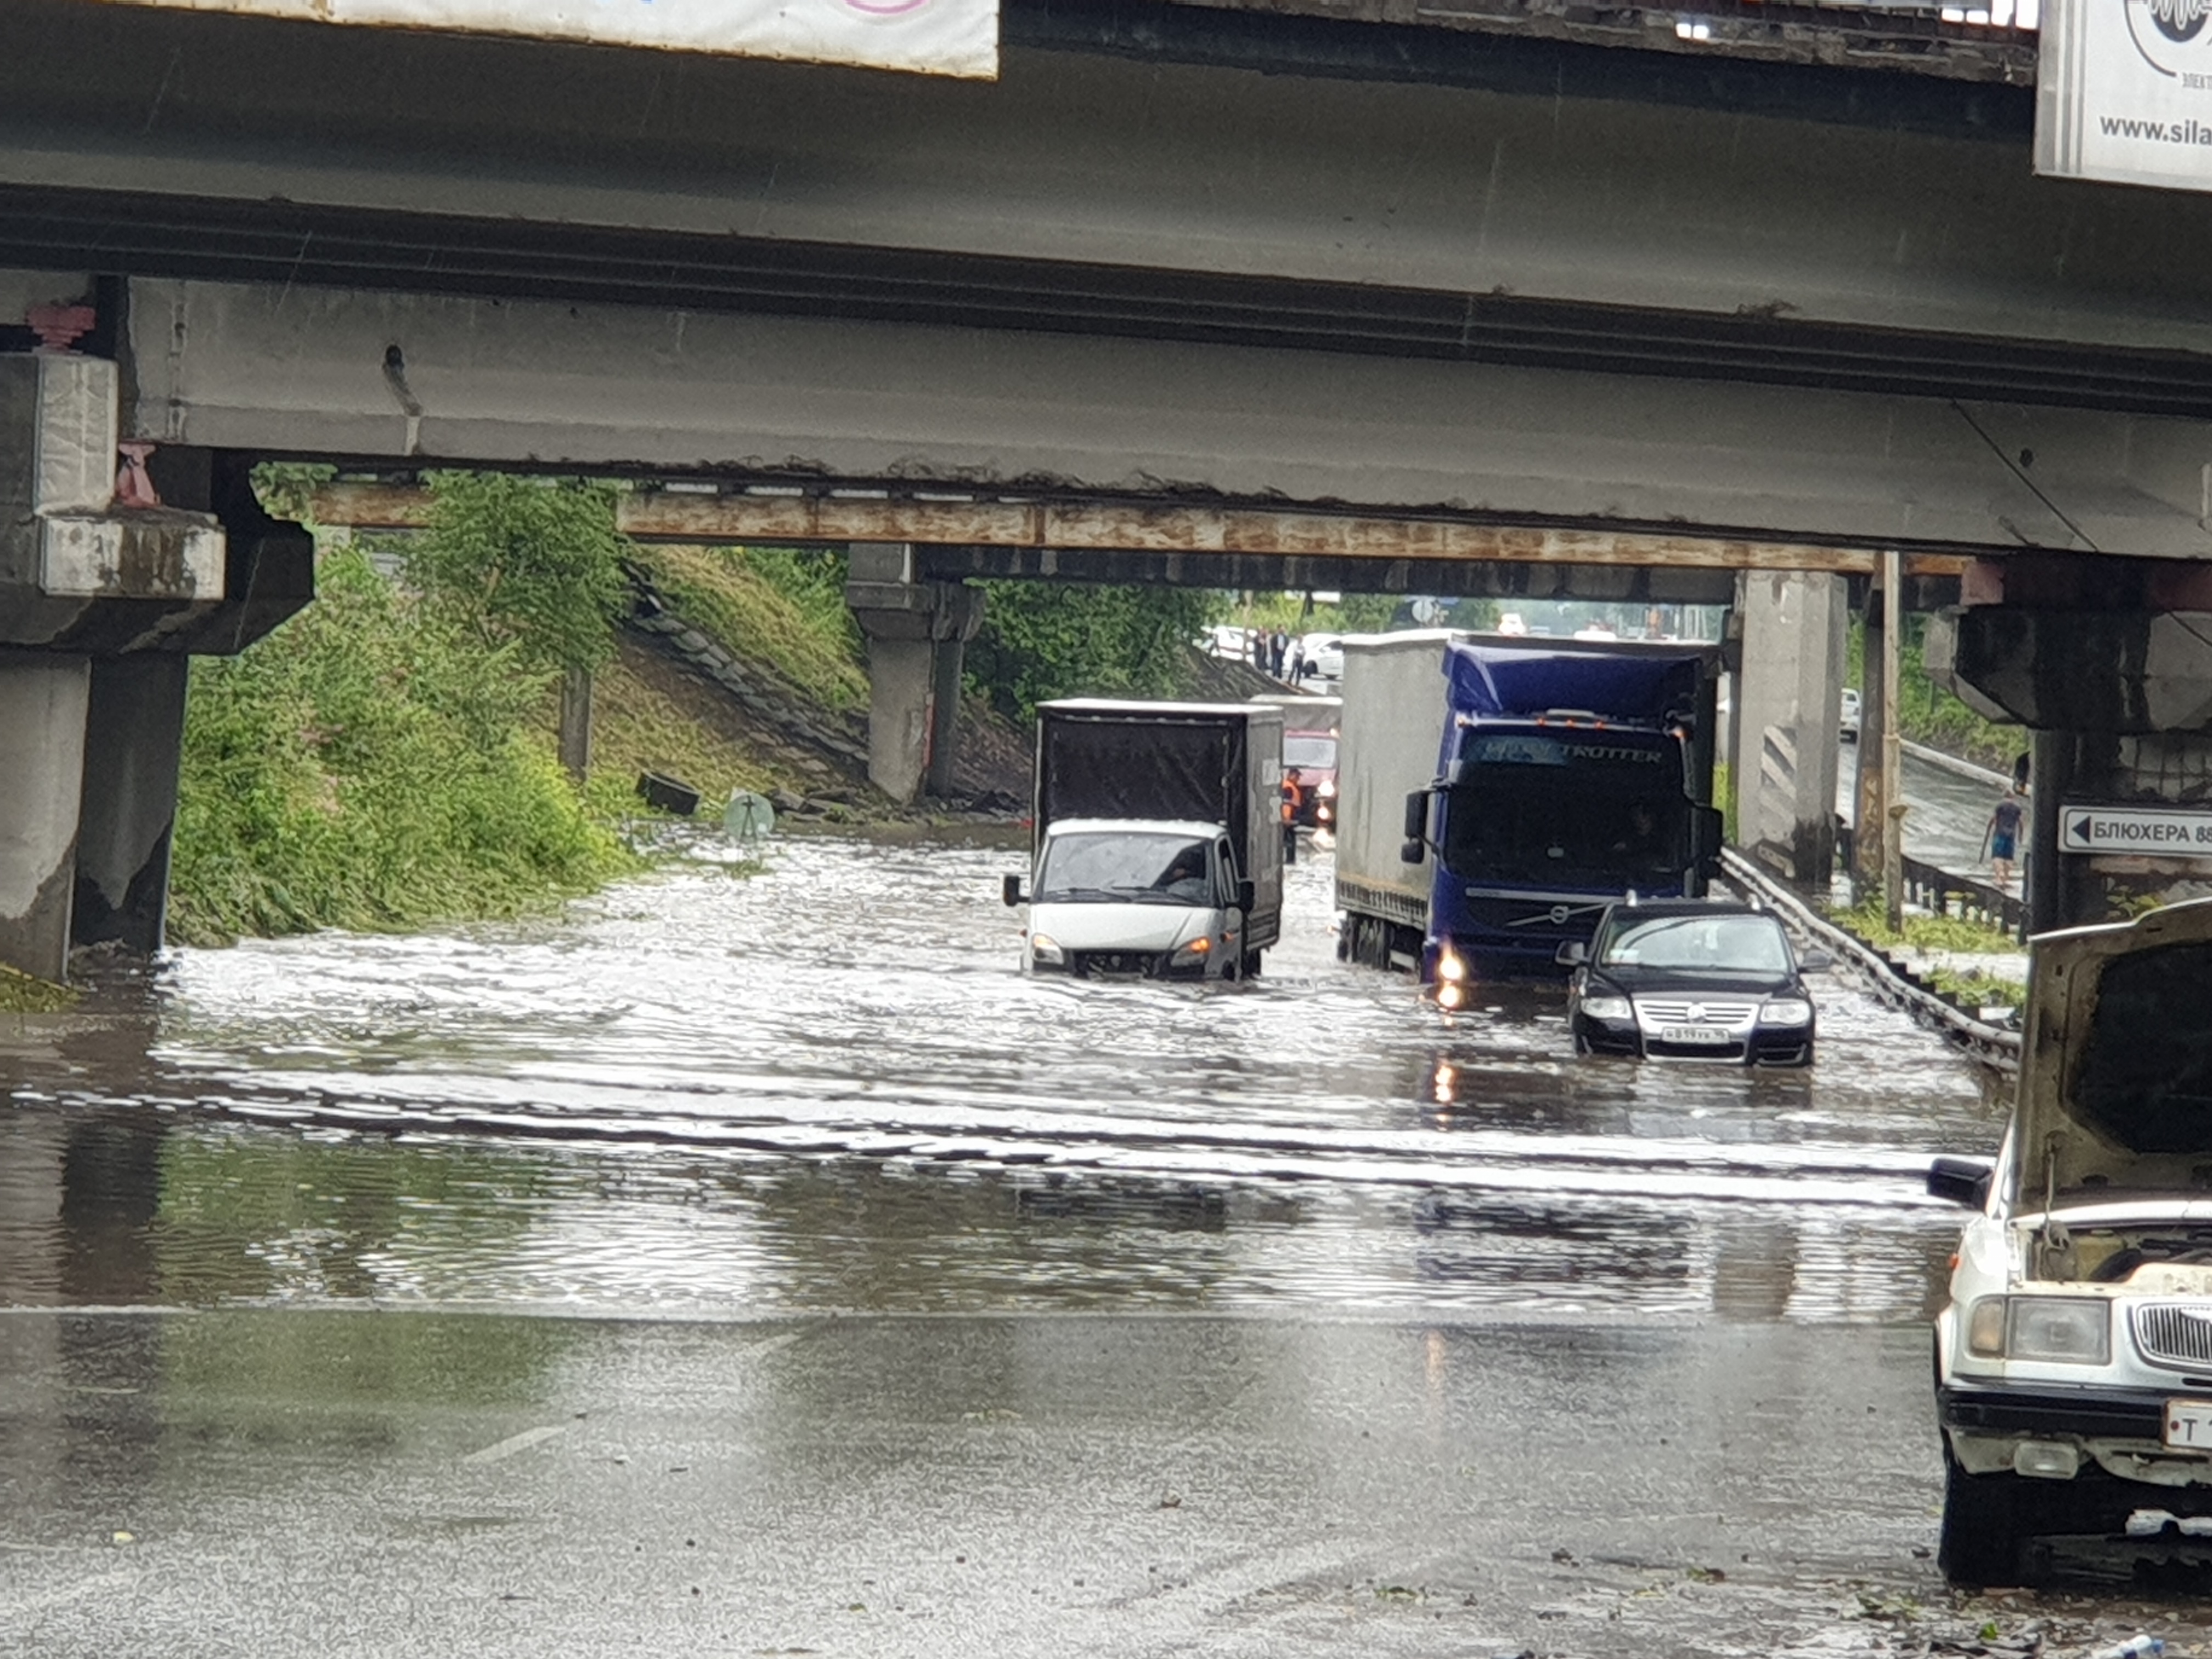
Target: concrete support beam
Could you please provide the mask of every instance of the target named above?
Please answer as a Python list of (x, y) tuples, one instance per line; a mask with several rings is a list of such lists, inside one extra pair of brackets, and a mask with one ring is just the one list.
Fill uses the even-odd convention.
[(941, 800), (954, 793), (954, 770), (957, 755), (958, 720), (963, 700), (965, 644), (980, 626), (983, 617), (983, 595), (978, 589), (939, 585), (940, 624), (934, 644), (929, 757), (926, 783), (928, 794)]
[(1844, 663), (1847, 597), (1840, 577), (1790, 573), (1747, 577), (1742, 586), (1743, 665), (1735, 690), (1739, 740), (1735, 775), (1738, 804), (1738, 836), (1748, 853), (1784, 879), (1814, 892), (1826, 891), (1835, 859), (1834, 797), (1838, 763), (1837, 711)]
[(1889, 805), (1883, 786), (1882, 757), (1887, 726), (1884, 688), (1887, 676), (1885, 637), (1891, 621), (1886, 615), (1881, 594), (1878, 588), (1869, 593), (1866, 608), (1860, 732), (1856, 745), (1851, 875), (1864, 889), (1881, 880), (1883, 853), (1881, 828)]
[(57, 983), (65, 976), (69, 947), (90, 675), (88, 659), (68, 653), (0, 650), (0, 963)]
[(849, 550), (847, 599), (867, 641), (871, 686), (870, 781), (902, 805), (915, 801), (927, 780), (934, 793), (950, 790), (963, 645), (981, 620), (981, 596), (970, 589), (918, 580), (917, 550), (907, 543), (854, 544)]
[(189, 659), (182, 654), (147, 653), (92, 660), (84, 744), (81, 816), (76, 853), (73, 939), (79, 945), (114, 943), (138, 954), (152, 955), (162, 948), (168, 872), (177, 801)]

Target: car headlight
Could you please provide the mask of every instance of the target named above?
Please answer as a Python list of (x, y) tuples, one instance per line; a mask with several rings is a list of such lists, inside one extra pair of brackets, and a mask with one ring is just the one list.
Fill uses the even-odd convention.
[(1602, 994), (1583, 997), (1581, 1005), (1582, 1011), (1590, 1018), (1606, 1020), (1626, 1020), (1632, 1017), (1632, 1010), (1630, 1000), (1626, 995)]
[(1030, 945), (1033, 960), (1041, 963), (1060, 965), (1065, 963), (1065, 953), (1059, 943), (1048, 936), (1040, 933), (1033, 933), (1030, 939)]
[(1982, 1358), (2101, 1365), (2110, 1359), (2110, 1304), (2102, 1298), (2027, 1296), (1983, 1297), (1971, 1307), (1967, 1325), (1967, 1349)]
[(1780, 1026), (1796, 1026), (1810, 1023), (1814, 1012), (1812, 1004), (1803, 998), (1778, 998), (1766, 1000), (1762, 1010), (1760, 1018), (1762, 1024)]

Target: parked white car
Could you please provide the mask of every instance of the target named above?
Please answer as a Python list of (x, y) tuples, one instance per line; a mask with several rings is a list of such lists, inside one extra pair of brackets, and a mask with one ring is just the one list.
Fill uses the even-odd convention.
[(1844, 740), (1856, 742), (1860, 736), (1863, 700), (1861, 692), (1856, 689), (1845, 688), (1841, 691), (1839, 702), (1839, 730)]
[(1963, 1229), (1947, 1305), (1936, 1319), (1936, 1391), (1947, 1479), (1938, 1562), (1953, 1582), (1981, 1586), (2031, 1582), (2041, 1574), (2036, 1540), (2084, 1534), (2145, 1554), (2212, 1558), (2212, 1038), (2205, 988), (2212, 983), (2212, 899), (2155, 910), (2132, 922), (2068, 930), (2036, 939), (2015, 1109), (1996, 1163), (1939, 1158), (1929, 1175), (1929, 1190), (1979, 1210)]

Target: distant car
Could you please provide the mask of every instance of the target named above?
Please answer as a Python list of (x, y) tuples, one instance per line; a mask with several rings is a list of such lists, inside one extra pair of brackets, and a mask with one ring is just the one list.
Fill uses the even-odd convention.
[(1524, 617), (1518, 612), (1505, 612), (1499, 618), (1495, 630), (1500, 635), (1512, 636), (1526, 636), (1529, 632), (1528, 626)]
[(1341, 681), (1344, 665), (1341, 635), (1331, 633), (1313, 633), (1304, 635), (1298, 643), (1303, 650), (1304, 676), (1334, 684)]
[(1253, 629), (1232, 624), (1215, 624), (1209, 627), (1205, 636), (1195, 643), (1215, 657), (1237, 660), (1249, 659), (1251, 654)]
[(1855, 689), (1844, 688), (1840, 696), (1839, 715), (1839, 730), (1844, 740), (1856, 742), (1860, 735), (1862, 705), (1862, 693)]
[(1814, 1063), (1817, 1011), (1801, 975), (1831, 965), (1825, 953), (1809, 952), (1802, 963), (1776, 915), (1744, 904), (1705, 900), (1676, 900), (1609, 905), (1589, 945), (1563, 945), (1559, 959), (1575, 969), (1569, 993), (1569, 1022), (1577, 1053), (1802, 1067)]
[(1300, 797), (1292, 821), (1303, 827), (1334, 830), (1336, 823), (1338, 751), (1338, 736), (1334, 731), (1286, 729), (1282, 741), (1285, 778), (1296, 771)]

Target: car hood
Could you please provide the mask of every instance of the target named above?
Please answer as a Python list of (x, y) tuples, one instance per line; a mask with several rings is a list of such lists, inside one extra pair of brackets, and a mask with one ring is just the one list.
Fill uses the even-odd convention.
[(1632, 996), (1705, 997), (1761, 997), (1793, 993), (1796, 988), (1794, 976), (1786, 973), (1760, 974), (1690, 970), (1621, 965), (1593, 969), (1592, 977)]
[(2040, 1204), (2048, 1191), (2057, 1208), (2077, 1209), (2153, 1194), (2212, 1195), (2212, 898), (2155, 910), (2132, 922), (2069, 930), (2034, 939), (2013, 1136), (2017, 1173), (2010, 1196), (2015, 1208)]
[(1207, 908), (1161, 903), (1086, 902), (1032, 904), (1029, 923), (1032, 933), (1043, 933), (1068, 951), (1165, 951), (1208, 933), (1218, 912)]

